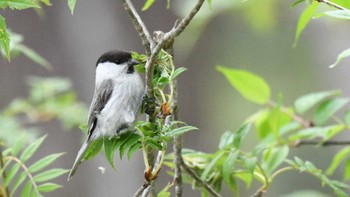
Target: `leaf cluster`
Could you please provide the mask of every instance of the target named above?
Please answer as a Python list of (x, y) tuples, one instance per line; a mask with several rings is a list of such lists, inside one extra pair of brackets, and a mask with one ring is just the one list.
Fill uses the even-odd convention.
[[(46, 136), (40, 138), (26, 146), (25, 140), (26, 136), (24, 134), (17, 137), (17, 141), (12, 145), (3, 150), (1, 148), (1, 160), (2, 164), (0, 170), (0, 174), (2, 174), (2, 181), (0, 185), (1, 186), (0, 195), (9, 197), (14, 196), (28, 197), (31, 196), (43, 196), (43, 193), (51, 192), (61, 187), (60, 185), (50, 182), (54, 179), (68, 172), (68, 170), (59, 168), (45, 169), (52, 163), (64, 154), (62, 153), (57, 153), (48, 155), (36, 161), (30, 165), (27, 165), (27, 161), (30, 160), (43, 142), (45, 140)], [(5, 189), (11, 192), (6, 194)]]

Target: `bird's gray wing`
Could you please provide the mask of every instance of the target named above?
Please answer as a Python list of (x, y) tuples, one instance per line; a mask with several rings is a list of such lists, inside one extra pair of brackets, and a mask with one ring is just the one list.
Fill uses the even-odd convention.
[(91, 136), (94, 131), (95, 128), (98, 121), (98, 115), (105, 106), (108, 101), (110, 98), (113, 92), (113, 88), (114, 84), (112, 80), (106, 80), (96, 85), (95, 90), (94, 96), (89, 110), (88, 125), (88, 137), (87, 139), (82, 146), (78, 153), (74, 163), (72, 167), (68, 176), (68, 180), (70, 180), (75, 173), (84, 156), (86, 151), (88, 150), (89, 146), (94, 139), (91, 139)]
[(94, 96), (89, 110), (88, 123), (88, 139), (89, 139), (94, 131), (95, 128), (98, 121), (98, 116), (110, 98), (113, 92), (114, 83), (113, 80), (106, 80), (98, 84), (96, 84)]

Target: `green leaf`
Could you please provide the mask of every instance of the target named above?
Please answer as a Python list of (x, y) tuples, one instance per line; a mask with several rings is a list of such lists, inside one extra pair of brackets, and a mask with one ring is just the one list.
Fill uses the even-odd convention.
[(86, 122), (85, 124), (81, 124), (79, 127), (82, 132), (87, 135), (88, 131), (88, 126)]
[(27, 173), (26, 172), (22, 172), (16, 179), (13, 187), (11, 191), (11, 195), (9, 196), (13, 196), (16, 191), (20, 185), (24, 182), (27, 176)]
[(26, 161), (30, 158), (32, 157), (32, 156), (36, 151), (45, 139), (47, 137), (45, 136), (42, 137), (36, 140), (32, 143), (26, 148), (24, 150), (21, 155), (19, 159), (24, 163)]
[(155, 1), (156, 0), (147, 0), (142, 9), (142, 11), (144, 11), (150, 8)]
[[(7, 58), (10, 62), (10, 37), (8, 32), (7, 31), (6, 23), (4, 18), (0, 15), (0, 46), (3, 50), (4, 51)], [(1, 6), (1, 2), (0, 0), (0, 4)]]
[(333, 99), (329, 99), (321, 103), (315, 111), (313, 117), (314, 122), (316, 125), (320, 125), (324, 123), (330, 118), (339, 110), (345, 105), (349, 102), (349, 100), (345, 98), (335, 98)]
[(59, 158), (59, 157), (63, 155), (65, 153), (55, 153), (57, 154), (52, 154), (45, 157), (37, 161), (28, 168), (28, 171), (32, 173), (34, 173), (40, 170), (41, 170), (49, 165)]
[(122, 158), (126, 150), (131, 148), (131, 147), (139, 142), (140, 138), (141, 137), (137, 134), (134, 133), (127, 138), (128, 139), (124, 141), (120, 146), (120, 158)]
[(223, 151), (219, 151), (216, 155), (211, 161), (205, 168), (201, 176), (201, 179), (206, 181), (207, 178), (209, 174), (213, 171), (216, 166), (217, 162), (225, 155), (225, 152)]
[(183, 67), (179, 67), (179, 69), (178, 67), (170, 77), (170, 80), (172, 80), (176, 79), (179, 75), (187, 70), (187, 68)]
[(58, 177), (68, 172), (68, 170), (60, 168), (54, 168), (40, 173), (34, 176), (34, 181), (38, 183), (48, 181)]
[(350, 126), (350, 110), (347, 110), (344, 114), (344, 120), (347, 126)]
[(143, 146), (139, 143), (136, 143), (130, 147), (128, 151), (128, 160), (130, 160), (131, 156), (138, 150)]
[(166, 187), (160, 192), (158, 193), (157, 197), (170, 197), (170, 192), (168, 191), (173, 185), (173, 183), (169, 184), (169, 182)]
[(84, 160), (89, 160), (95, 157), (100, 151), (102, 147), (103, 143), (103, 139), (101, 138), (102, 139), (98, 139), (92, 142), (85, 153), (83, 157)]
[(299, 4), (305, 1), (306, 0), (296, 0), (292, 3), (291, 7), (293, 8)]
[(338, 65), (344, 58), (349, 57), (350, 57), (350, 48), (346, 50), (345, 50), (339, 54), (335, 63), (329, 66), (331, 68), (332, 68)]
[(103, 143), (104, 147), (105, 154), (108, 161), (113, 169), (115, 169), (114, 159), (114, 155), (115, 151), (120, 144), (118, 146), (118, 143), (117, 138), (115, 138), (109, 139), (105, 138)]
[(221, 137), (221, 139), (218, 147), (220, 148), (218, 149), (227, 149), (225, 148), (230, 147), (230, 144), (232, 147), (233, 143), (234, 135), (232, 132), (228, 131), (226, 131)]
[(327, 175), (332, 175), (334, 172), (345, 158), (349, 157), (350, 153), (350, 146), (346, 147), (339, 151), (337, 153), (334, 157), (332, 161), (332, 162), (328, 168), (326, 172)]
[(345, 19), (350, 20), (350, 11), (346, 10), (334, 10), (330, 11), (327, 11), (323, 13), (325, 15), (336, 18), (341, 19)]
[(44, 184), (37, 186), (37, 190), (41, 192), (50, 192), (62, 187), (63, 186), (53, 183), (44, 183)]
[(309, 22), (316, 12), (319, 4), (317, 1), (313, 1), (313, 3), (306, 8), (301, 15), (298, 22), (296, 33), (294, 41), (293, 47), (296, 47), (297, 43), (302, 32), (305, 28)]
[(48, 61), (33, 50), (24, 45), (17, 45), (17, 47), (16, 49), (20, 51), (26, 56), (33, 61), (38, 64), (49, 70), (52, 70), (53, 68), (51, 64)]
[(236, 148), (240, 148), (241, 143), (243, 139), (248, 133), (251, 127), (251, 124), (246, 124), (242, 126), (235, 132), (233, 143), (233, 146)]
[(247, 71), (235, 69), (231, 69), (223, 66), (216, 66), (216, 69), (223, 74), (234, 88), (247, 100), (257, 104), (265, 104), (269, 101), (270, 97), (270, 88), (264, 79), (254, 74)]
[(267, 149), (264, 153), (263, 156), (262, 168), (264, 169), (267, 175), (270, 175), (277, 167), (283, 163), (289, 154), (289, 150), (288, 146), (284, 146), (280, 147), (276, 147)]
[(20, 167), (21, 166), (17, 163), (15, 163), (8, 172), (8, 173), (5, 179), (4, 180), (3, 186), (6, 187), (8, 186), (18, 172), (18, 171)]
[(0, 8), (5, 8), (9, 7), (11, 9), (16, 9), (20, 10), (30, 8), (40, 8), (40, 7), (35, 1), (29, 0), (10, 0), (12, 1), (6, 0), (0, 0)]
[(235, 149), (231, 151), (227, 157), (224, 163), (222, 171), (223, 177), (224, 180), (226, 184), (232, 192), (236, 193), (238, 189), (238, 186), (234, 176), (234, 165), (238, 157), (239, 153), (240, 152), (236, 149)]
[(31, 181), (27, 181), (27, 182), (23, 188), (20, 196), (23, 197), (30, 197), (30, 196), (32, 189), (32, 185)]
[(316, 105), (323, 100), (327, 98), (332, 96), (339, 95), (340, 93), (340, 91), (336, 90), (331, 90), (333, 91), (328, 91), (313, 93), (305, 95), (297, 99), (294, 104), (296, 111), (301, 114), (306, 112), (314, 106)]
[(73, 15), (76, 3), (76, 0), (68, 0), (68, 5), (72, 15)]
[(343, 180), (346, 181), (350, 179), (350, 158), (346, 160), (344, 168), (344, 173)]
[(191, 126), (182, 126), (184, 127), (179, 127), (174, 129), (170, 131), (165, 134), (166, 137), (173, 137), (178, 136), (190, 131), (194, 130), (198, 130), (198, 128)]

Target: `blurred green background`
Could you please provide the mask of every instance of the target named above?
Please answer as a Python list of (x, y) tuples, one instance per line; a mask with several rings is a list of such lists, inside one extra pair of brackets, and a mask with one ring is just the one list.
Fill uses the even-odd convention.
[[(297, 21), (305, 5), (301, 4), (292, 9), (291, 5), (292, 1), (266, 0), (262, 1), (258, 0), (215, 0), (210, 8), (206, 3), (190, 27), (175, 41), (175, 65), (188, 67), (188, 71), (179, 78), (179, 99), (180, 119), (191, 125), (198, 127), (200, 131), (186, 134), (184, 142), (186, 147), (207, 152), (215, 152), (221, 135), (227, 130), (235, 130), (250, 115), (262, 107), (245, 101), (215, 69), (215, 65), (223, 65), (228, 67), (244, 69), (262, 76), (272, 87), (273, 98), (277, 99), (279, 95), (283, 95), (284, 103), (292, 105), (294, 100), (299, 96), (311, 92), (333, 89), (341, 89), (346, 96), (350, 94), (347, 75), (349, 60), (345, 60), (337, 68), (329, 69), (328, 65), (332, 64), (339, 53), (350, 46), (350, 23), (346, 21), (322, 18), (312, 20), (302, 35), (296, 48), (292, 49)], [(12, 31), (24, 35), (24, 43), (46, 58), (54, 67), (53, 71), (45, 70), (21, 55), (10, 63), (1, 58), (0, 75), (1, 92), (0, 109), (5, 108), (14, 98), (25, 97), (28, 93), (27, 76), (57, 76), (67, 78), (71, 80), (80, 100), (88, 106), (93, 95), (95, 63), (100, 54), (111, 49), (119, 49), (143, 52), (141, 42), (133, 26), (119, 1), (108, 0), (102, 1), (85, 0), (78, 1), (72, 17), (65, 1), (53, 1), (53, 7), (45, 7), (41, 17), (33, 10), (18, 11), (2, 10), (1, 14), (7, 19), (7, 25)], [(116, 161), (117, 172), (111, 169), (103, 155), (83, 164), (74, 178), (69, 182), (62, 176), (58, 182), (65, 187), (47, 196), (131, 196), (143, 182), (143, 171), (144, 167), (141, 154), (137, 154), (130, 160)], [(67, 133), (58, 121), (40, 124), (41, 132), (50, 134), (40, 153), (64, 152), (68, 153), (55, 164), (60, 167), (70, 168), (80, 145), (82, 134), (77, 128)], [(167, 31), (172, 27), (175, 20), (183, 15), (194, 2), (189, 0), (171, 1), (171, 9), (167, 10), (165, 1), (158, 0), (150, 9), (141, 14), (150, 31), (159, 30)], [(283, 196), (301, 190), (317, 190), (321, 194), (310, 194), (310, 196), (333, 195), (328, 189), (322, 187), (319, 181), (310, 176), (291, 172), (278, 177), (264, 196)], [(302, 147), (292, 150), (292, 154), (313, 162), (322, 169), (326, 169), (338, 147), (320, 148)], [(259, 186), (256, 182), (248, 191), (241, 189), (241, 196), (250, 196)], [(246, 141), (247, 149), (256, 143), (256, 136), (251, 132)], [(171, 179), (163, 168), (160, 177), (167, 177), (159, 181), (162, 187)], [(190, 187), (186, 185), (185, 196), (199, 196), (199, 192), (192, 192)], [(144, 1), (135, 1), (136, 7), (140, 10)], [(99, 165), (106, 167), (106, 173), (102, 174), (98, 169)], [(332, 178), (341, 179), (340, 173)]]

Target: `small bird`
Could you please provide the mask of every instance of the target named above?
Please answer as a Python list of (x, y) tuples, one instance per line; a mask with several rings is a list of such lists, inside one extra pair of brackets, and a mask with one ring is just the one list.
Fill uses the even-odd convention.
[(95, 89), (88, 115), (88, 136), (78, 153), (72, 168), (71, 169), (68, 178), (69, 181), (75, 173), (84, 156), (85, 153), (92, 142), (103, 137), (111, 138), (121, 134), (126, 131), (129, 127), (133, 125), (139, 110), (144, 92), (144, 88), (142, 80), (139, 74), (135, 72), (134, 66), (140, 63), (133, 59), (132, 58), (131, 53), (125, 51), (114, 50), (105, 53), (101, 55), (96, 64), (96, 68)]

